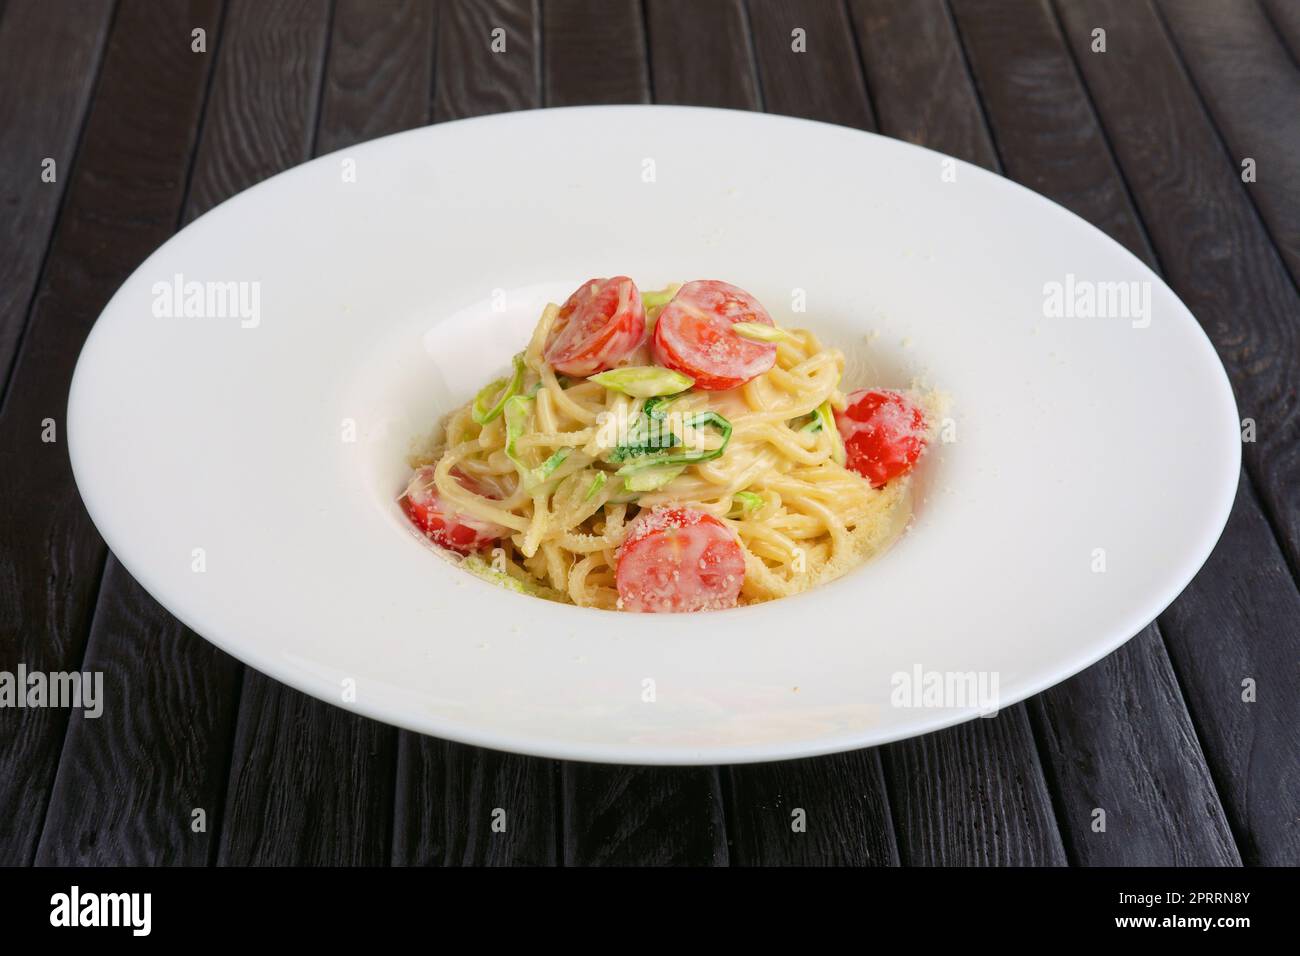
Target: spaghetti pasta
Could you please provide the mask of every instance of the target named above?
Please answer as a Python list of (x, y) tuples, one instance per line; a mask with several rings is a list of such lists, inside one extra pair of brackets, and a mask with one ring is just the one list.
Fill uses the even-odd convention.
[[(635, 391), (654, 388), (661, 352), (643, 339), (616, 367), (638, 370), (624, 390), (558, 371), (547, 350), (565, 319), (561, 307), (548, 304), (515, 367), (523, 372), (495, 384), (447, 417), (433, 444), (411, 460), (416, 474), (403, 496), (412, 502), (434, 493), (442, 513), (454, 516), (457, 530), (472, 529), (473, 541), (456, 551), (492, 553), (465, 564), (518, 589), (585, 607), (620, 609), (619, 553), (637, 519), (668, 509), (688, 509), (727, 529), (739, 545), (744, 571), (734, 603), (756, 603), (791, 595), (838, 576), (887, 546), (904, 529), (910, 514), (909, 478), (904, 474), (877, 487), (844, 465), (844, 444), (832, 415), (844, 413), (848, 403), (839, 386), (845, 357), (806, 330), (780, 330), (769, 369), (732, 388), (692, 388), (667, 395), (639, 396)], [(652, 327), (678, 287), (644, 296), (649, 306), (637, 319)]]

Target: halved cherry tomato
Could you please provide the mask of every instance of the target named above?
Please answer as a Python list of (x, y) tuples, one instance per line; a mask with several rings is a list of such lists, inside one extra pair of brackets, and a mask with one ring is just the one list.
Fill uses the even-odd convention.
[(891, 390), (861, 389), (848, 395), (846, 410), (835, 414), (836, 423), (845, 446), (846, 466), (868, 480), (876, 489), (910, 470), (926, 447), (928, 428), (923, 410), (904, 394)]
[(544, 348), (544, 359), (558, 372), (577, 377), (584, 377), (612, 368), (640, 346), (646, 335), (644, 309), (641, 295), (634, 282), (625, 275), (608, 279), (596, 278), (588, 280), (563, 304), (549, 332)]
[(733, 607), (736, 603), (745, 574), (744, 558), (736, 536), (724, 523), (709, 514), (685, 508), (664, 508), (642, 514), (634, 523), (620, 549), (617, 560), (616, 581), (622, 610), (645, 612), (685, 612)]
[[(414, 525), (435, 543), (449, 550), (465, 555), (480, 551), (513, 533), (509, 528), (456, 512), (446, 506), (436, 489), (433, 466), (424, 466), (415, 472), (400, 501), (402, 508)], [(475, 493), (490, 497), (483, 488), (458, 469), (453, 469), (453, 475), (461, 485)]]
[(696, 280), (684, 284), (657, 318), (653, 340), (653, 352), (657, 363), (690, 376), (699, 390), (722, 390), (737, 387), (771, 369), (776, 359), (776, 345), (744, 339), (732, 331), (731, 326), (738, 322), (775, 325), (766, 309), (750, 294), (728, 283), (716, 280)]

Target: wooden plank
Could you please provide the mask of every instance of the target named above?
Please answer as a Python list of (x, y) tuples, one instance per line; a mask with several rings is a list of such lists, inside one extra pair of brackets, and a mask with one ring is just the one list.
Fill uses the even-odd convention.
[(868, 83), (876, 108), (882, 133), (954, 156), (988, 169), (996, 169), (998, 161), (987, 130), (946, 0), (913, 0), (904, 4), (889, 0), (852, 0), (850, 5)]
[[(1241, 415), (1257, 422), (1257, 441), (1244, 443), (1245, 463), (1294, 574), (1300, 574), (1300, 430), (1300, 369), (1293, 357), (1300, 353), (1300, 296), (1242, 186), (1237, 165), (1225, 151), (1152, 8), (1147, 5), (1083, 0), (1059, 6), (1065, 32), (1172, 287), (1194, 312), (1215, 345), (1233, 383)], [(1090, 52), (1092, 28), (1105, 21), (1115, 39), (1104, 54)]]
[[(1151, 627), (1105, 661), (1030, 702), (1064, 840), (1073, 861), (1096, 865), (1170, 862), (1235, 863), (1227, 825), (1184, 703), (1172, 689), (1177, 684), (1158, 631)], [(1093, 222), (1153, 266), (1155, 261), (1050, 11), (1045, 7), (971, 5), (959, 2), (955, 11), (1006, 169), (1016, 178)], [(1165, 706), (1118, 711), (1100, 704), (1149, 694), (1162, 690)], [(1108, 830), (1094, 830), (1092, 812), (1106, 810)]]
[[(898, 861), (879, 760), (874, 750), (801, 761), (723, 768), (726, 816), (733, 843), (730, 861), (745, 865), (836, 863), (877, 864)], [(672, 101), (700, 105), (752, 109), (760, 106), (757, 77), (747, 37), (748, 21), (740, 4), (699, 5), (670, 0), (652, 0), (647, 9), (652, 60), (657, 80), (656, 98), (668, 94)], [(803, 810), (806, 830), (794, 830), (791, 812)]]
[[(541, 21), (536, 0), (443, 0), (439, 13), (434, 110), (434, 120), (443, 121), (505, 111), (534, 108), (541, 106)], [(505, 48), (494, 52), (492, 44), (494, 30), (504, 31), (500, 38)]]
[(638, 0), (547, 0), (542, 8), (544, 56), (543, 84), (545, 105), (552, 106), (619, 103), (646, 103), (650, 101), (650, 83), (645, 47), (645, 31)]
[[(1066, 858), (1025, 708), (1017, 707), (995, 719), (992, 734), (982, 721), (919, 740), (903, 742), (887, 749), (892, 794), (906, 803), (894, 808), (904, 863), (1012, 863), (1059, 864)], [(999, 159), (986, 127), (956, 30), (945, 4), (940, 2), (892, 3), (885, 0), (857, 0), (851, 6), (866, 73), (883, 132), (997, 170)], [(918, 786), (904, 775), (923, 767), (939, 777), (939, 786)], [(1004, 788), (1002, 781), (1010, 773), (1017, 785)], [(994, 748), (980, 758), (981, 746)]]
[[(1201, 573), (1160, 620), (1181, 683), (1192, 706), (1193, 716), (1243, 861), (1248, 865), (1300, 866), (1300, 816), (1296, 809), (1300, 788), (1300, 675), (1295, 664), (1300, 657), (1300, 599), (1283, 557), (1269, 533), (1250, 482), (1243, 480), (1233, 513), (1219, 546)], [(1254, 701), (1246, 699), (1248, 686), (1254, 690)]]
[(1285, 44), (1294, 62), (1300, 63), (1300, 5), (1291, 0), (1261, 0), (1262, 5), (1272, 25)]
[(423, 0), (338, 0), (334, 15), (315, 151), (324, 154), (384, 135), (424, 125), (428, 122), (433, 60), (432, 55), (436, 8)]
[(646, 4), (647, 29), (655, 102), (663, 104), (697, 105), (751, 110), (760, 108), (761, 102), (748, 35), (748, 23), (742, 0), (724, 0), (703, 4), (695, 0), (649, 0)]
[(564, 861), (566, 865), (593, 866), (602, 865), (623, 866), (723, 865), (729, 862), (721, 785), (717, 768), (622, 767), (572, 763), (562, 764)]
[[(1063, 52), (1060, 36), (1043, 2), (982, 4), (954, 0), (952, 7), (1007, 175), (1090, 221), (1135, 254), (1151, 263), (1151, 253), (1111, 154), (1073, 64)], [(1015, 53), (1014, 70), (1003, 58)]]
[(875, 129), (875, 121), (859, 62), (851, 22), (842, 4), (815, 0), (750, 0), (748, 7), (765, 108), (769, 112), (795, 116), (866, 129)]
[[(66, 198), (0, 416), (0, 493), (24, 506), (0, 510), (0, 669), (12, 671), (20, 661), (33, 671), (78, 670), (106, 551), (78, 499), (63, 438), (67, 395), (75, 360), (92, 323), (119, 285), (176, 228), (208, 65), (176, 39), (177, 22), (202, 24), (215, 22), (214, 4), (203, 4), (186, 13), (141, 5), (123, 10), (110, 37), (102, 72)], [(14, 710), (0, 709), (0, 796), (0, 860), (29, 862), (35, 853), (69, 717), (62, 709)], [(123, 687), (105, 684), (107, 721), (122, 720)], [(54, 419), (59, 439), (51, 444), (41, 441), (42, 419)], [(129, 126), (120, 120), (126, 114), (137, 118)], [(64, 832), (63, 837), (74, 842), (81, 834)], [(75, 788), (70, 778), (59, 787)]]
[(404, 732), (399, 751), (393, 861), (395, 865), (493, 866), (504, 865), (553, 865), (558, 861), (556, 762), (464, 746)]
[(380, 865), (388, 861), (393, 794), (394, 730), (292, 690), (246, 668), (217, 861), (219, 865)]
[(1124, 647), (1075, 677), (1030, 701), (1063, 835), (1072, 863), (1090, 866), (1239, 866), (1240, 858), (1159, 631), (1153, 623)]
[[(0, 22), (0, 88), (5, 91), (0, 107), (0, 207), (6, 211), (0, 219), (0, 395), (6, 384), (67, 182), (73, 173), (74, 153), (98, 70), (113, 8), (112, 0), (90, 3), (17, 1)], [(44, 181), (45, 160), (54, 160), (54, 182)]]
[(318, 103), (329, 20), (330, 0), (230, 0), (217, 70), (199, 145), (185, 217), (189, 222), (231, 196), (310, 157)]
[[(1062, 23), (1173, 288), (1199, 318), (1226, 363), (1244, 417), (1256, 418), (1258, 441), (1244, 444), (1245, 461), (1251, 478), (1237, 498), (1232, 519), (1207, 567), (1162, 619), (1162, 627), (1244, 862), (1293, 858), (1296, 835), (1294, 813), (1265, 804), (1272, 783), (1289, 779), (1276, 769), (1262, 787), (1255, 767), (1300, 765), (1300, 741), (1294, 733), (1298, 679), (1293, 665), (1300, 647), (1288, 610), (1295, 596), (1295, 546), (1300, 507), (1293, 492), (1299, 478), (1296, 345), (1300, 298), (1241, 185), (1234, 163), (1224, 150), (1151, 7), (1088, 1), (1059, 7)], [(1103, 54), (1089, 53), (1092, 25), (1103, 21), (1125, 41)], [(1273, 689), (1242, 713), (1241, 681), (1266, 673)], [(1291, 568), (1292, 584), (1257, 569), (1269, 567), (1274, 546), (1265, 532), (1271, 527)], [(1240, 649), (1237, 660), (1204, 652), (1215, 642)], [(1211, 631), (1191, 609), (1199, 608), (1218, 625)], [(1125, 93), (1137, 87), (1145, 91), (1139, 100)]]
[(39, 865), (85, 866), (92, 865), (198, 866), (210, 862), (226, 787), (230, 739), (236, 710), (237, 662), (185, 628), (156, 603), (110, 555), (83, 666), (86, 671), (102, 674), (109, 701), (100, 717), (88, 720), (76, 711), (72, 715), (36, 859)]
[(1244, 158), (1255, 161), (1255, 178), (1245, 189), (1264, 221), (1294, 280), (1300, 281), (1300, 120), (1300, 71), (1272, 27), (1262, 7), (1248, 3), (1232, 5), (1229, 11), (1221, 0), (1164, 0), (1158, 8), (1181, 52), (1184, 65), (1190, 73), (1240, 173)]
[(864, 866), (898, 865), (899, 859), (879, 749), (865, 750), (789, 762), (727, 767), (731, 782), (726, 808), (732, 842), (730, 861), (737, 865), (841, 865)]
[[(399, 735), (392, 863), (399, 865), (550, 865), (558, 861), (556, 838), (558, 811), (555, 762), (467, 747), (403, 731)], [(438, 15), (434, 110), (435, 120), (449, 120), (514, 109), (540, 105), (540, 16), (533, 0), (484, 3), (473, 0), (443, 0)], [(504, 29), (505, 50), (493, 52), (490, 43), (493, 29)]]
[[(720, 778), (714, 769), (674, 769), (562, 763), (560, 793), (563, 806), (564, 861), (569, 864), (721, 863), (727, 861)], [(611, 102), (645, 102), (651, 97), (640, 5), (634, 2), (599, 3), (548, 0), (544, 5), (544, 88), (548, 105)]]
[(989, 718), (979, 718), (957, 727), (885, 747), (884, 762), (902, 862), (906, 865), (1065, 865), (1066, 859), (1023, 704)]
[[(341, 3), (334, 14), (338, 27), (330, 42), (330, 4), (319, 2), (233, 5), (195, 175), (194, 202), (203, 206), (309, 157), (316, 139), (324, 149), (344, 148), (358, 135), (378, 135), (424, 119), (428, 106), (428, 85), (394, 83), (394, 77), (407, 71), (427, 77), (432, 38), (429, 19), (410, 24), (402, 18), (422, 11), (375, 4)], [(396, 737), (394, 729), (292, 690), (251, 669), (245, 669), (232, 754), (228, 795), (217, 860), (222, 864), (379, 864), (389, 861)], [(404, 24), (416, 32), (423, 26), (425, 40), (399, 38)], [(414, 105), (394, 95), (399, 88), (418, 97)], [(399, 62), (379, 65), (390, 54)]]

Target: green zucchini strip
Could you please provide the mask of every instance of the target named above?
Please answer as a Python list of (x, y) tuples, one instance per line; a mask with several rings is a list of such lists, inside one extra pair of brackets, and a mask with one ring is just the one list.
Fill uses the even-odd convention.
[(661, 465), (694, 464), (715, 459), (723, 454), (730, 440), (733, 428), (729, 420), (718, 413), (710, 410), (702, 412), (685, 420), (683, 424), (693, 427), (708, 425), (715, 427), (722, 436), (722, 441), (718, 448), (710, 450), (691, 450), (676, 452), (669, 450), (642, 455), (626, 462), (616, 471), (617, 475), (625, 477), (643, 470)]
[[(508, 379), (503, 378), (491, 383), (479, 392), (474, 399), (471, 410), (473, 420), (480, 425), (484, 425), (492, 421), (502, 413), (507, 402), (519, 392), (523, 381), (525, 369), (522, 351), (513, 358), (514, 370), (512, 376)], [(493, 404), (488, 407), (488, 402), (494, 400)]]

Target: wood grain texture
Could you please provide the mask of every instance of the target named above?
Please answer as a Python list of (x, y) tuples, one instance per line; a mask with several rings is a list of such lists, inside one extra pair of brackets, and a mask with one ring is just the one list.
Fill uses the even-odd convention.
[[(98, 87), (68, 191), (0, 417), (0, 488), (6, 501), (23, 503), (0, 511), (0, 669), (12, 671), (20, 661), (32, 670), (65, 671), (79, 668), (106, 551), (79, 501), (69, 465), (64, 432), (67, 395), (74, 363), (91, 324), (120, 284), (174, 230), (183, 201), (184, 187), (208, 65), (188, 50), (188, 27), (176, 38), (179, 23), (214, 22), (214, 3), (186, 9), (125, 5), (111, 34)], [(69, 714), (60, 709), (5, 710), (0, 717), (0, 862), (29, 862), (35, 852)], [(42, 442), (42, 420), (52, 418), (58, 428), (58, 442)]]
[(562, 774), (563, 836), (564, 864), (571, 866), (611, 866), (724, 865), (729, 861), (721, 784), (717, 768), (621, 767), (565, 762)]
[(558, 862), (557, 831), (557, 766), (555, 762), (459, 745), (404, 732), (399, 751), (393, 857), (394, 865), (493, 866), (553, 865)]
[(217, 70), (202, 133), (186, 213), (187, 223), (231, 196), (283, 170), (306, 160), (311, 155), (331, 8), (329, 0), (230, 0)]
[(905, 4), (890, 0), (851, 0), (850, 6), (865, 69), (882, 133), (960, 158), (991, 170), (997, 168), (997, 159), (981, 111), (981, 107), (945, 0), (914, 0)]
[[(1300, 573), (1300, 405), (1300, 321), (1300, 296), (1251, 203), (1235, 162), (1223, 148), (1153, 9), (1147, 4), (1080, 0), (1058, 7), (1065, 31), (1172, 287), (1195, 314), (1216, 347), (1234, 386), (1241, 416), (1257, 421), (1257, 441), (1243, 444), (1245, 463), (1294, 574)], [(1104, 18), (1115, 41), (1103, 55), (1089, 52), (1090, 30)]]
[(751, 110), (760, 108), (761, 102), (748, 36), (748, 22), (742, 0), (716, 0), (710, 3), (700, 3), (696, 0), (646, 0), (646, 14), (655, 103), (697, 105)]
[(732, 841), (730, 860), (734, 865), (863, 866), (899, 865), (899, 857), (878, 748), (789, 762), (747, 765), (723, 768), (730, 776), (729, 798), (726, 804), (728, 828)]
[(648, 103), (651, 97), (649, 71), (645, 50), (645, 31), (639, 0), (547, 0), (543, 5), (543, 84), (546, 106), (558, 106), (612, 103)]
[[(1244, 863), (1251, 865), (1300, 866), (1300, 628), (1300, 599), (1279, 549), (1269, 535), (1250, 483), (1243, 480), (1234, 509), (1219, 545), (1199, 575), (1160, 620), (1181, 683), (1192, 706), (1193, 717)], [(1247, 680), (1254, 686), (1254, 702), (1246, 701)]]
[(1150, 261), (1150, 249), (1075, 67), (1064, 49), (1062, 37), (1044, 0), (995, 0), (991, 3), (972, 0), (953, 0), (952, 8), (1007, 175), (1082, 216), (1134, 253)]
[[(434, 120), (441, 121), (506, 111), (535, 108), (541, 105), (541, 18), (536, 0), (443, 0), (439, 10), (434, 111)], [(504, 51), (494, 52), (492, 48), (493, 30), (503, 30)]]
[(1300, 123), (1279, 121), (1300, 114), (1300, 71), (1274, 31), (1262, 7), (1252, 3), (1226, 5), (1222, 0), (1162, 0), (1158, 8), (1181, 52), (1181, 56), (1239, 171), (1245, 157), (1256, 161), (1256, 179), (1245, 187), (1264, 221), (1294, 280), (1300, 281)]
[(1159, 632), (1152, 624), (1120, 650), (1068, 681), (1030, 700), (1029, 705), (1037, 730), (1061, 828), (1072, 863), (1090, 866), (1239, 866), (1240, 858)]
[(390, 855), (394, 768), (394, 735), (392, 729), (290, 689), (250, 669), (245, 669), (227, 798), (217, 859), (218, 865), (383, 865)]
[(436, 8), (424, 0), (338, 0), (334, 14), (315, 150), (320, 155), (384, 135), (427, 124), (432, 83), (432, 52)]
[[(1181, 697), (1172, 690), (1177, 682), (1157, 630), (1152, 627), (1098, 665), (1029, 703), (1064, 839), (1073, 861), (1099, 865), (1162, 861), (1234, 862), (1235, 853), (1227, 837), (1227, 824)], [(1098, 225), (1153, 266), (1156, 262), (1050, 11), (1046, 6), (957, 4), (957, 16), (976, 78), (985, 88), (984, 104), (1008, 172)], [(1161, 691), (1166, 706), (1119, 710), (1107, 704)], [(1095, 808), (1108, 810), (1110, 836), (1092, 831), (1092, 813)], [(1093, 157), (1089, 164), (1078, 163), (1080, 153)], [(1184, 825), (1204, 817), (1204, 826)]]
[(1065, 865), (1066, 858), (1023, 704), (988, 718), (980, 718), (957, 727), (883, 747), (885, 769), (902, 862), (906, 865)]
[(36, 859), (39, 865), (207, 865), (215, 852), (212, 839), (220, 819), (227, 779), (228, 747), (235, 717), (236, 662), (184, 627), (157, 604), (110, 555), (82, 668), (102, 675), (106, 700), (101, 716), (91, 719), (73, 711)]
[(1285, 44), (1294, 62), (1300, 63), (1300, 5), (1293, 0), (1259, 0), (1271, 24)]
[[(1247, 443), (1243, 452), (1253, 481), (1242, 483), (1229, 524), (1208, 564), (1160, 622), (1242, 857), (1245, 863), (1296, 860), (1297, 811), (1293, 771), (1300, 764), (1295, 661), (1300, 652), (1295, 630), (1294, 525), (1297, 449), (1287, 430), (1296, 431), (1296, 296), (1281, 262), (1249, 205), (1231, 158), (1225, 154), (1151, 7), (1088, 3), (1061, 8), (1062, 20), (1173, 287), (1206, 327), (1232, 377), (1243, 416), (1258, 417), (1259, 443)], [(1084, 58), (1085, 23), (1104, 17), (1127, 38), (1124, 51), (1102, 69)], [(1247, 706), (1241, 699), (1241, 681), (1267, 672), (1274, 691)], [(1269, 528), (1280, 533), (1281, 555), (1291, 560), (1291, 575), (1277, 573), (1277, 545), (1269, 538)], [(1139, 85), (1147, 92), (1139, 103), (1122, 95), (1121, 87)], [(1218, 644), (1224, 653), (1205, 651)]]
[[(765, 108), (769, 112), (795, 116), (866, 129), (875, 129), (875, 120), (863, 78), (851, 23), (842, 3), (823, 0), (750, 0), (748, 7)], [(795, 52), (795, 30), (803, 30), (806, 52)]]
[[(86, 107), (93, 89), (113, 9), (111, 0), (88, 3), (18, 0), (0, 20), (0, 132), (0, 290), (0, 395), (8, 378), (66, 184), (72, 174), (74, 155)], [(55, 182), (42, 181), (44, 160), (55, 160)]]
[[(399, 735), (392, 863), (400, 865), (549, 865), (558, 862), (556, 763), (458, 745), (403, 731)], [(470, 0), (445, 0), (440, 4), (437, 28), (437, 52), (434, 58), (434, 120), (449, 120), (539, 105), (541, 97), (540, 64), (540, 17), (534, 1), (477, 3)], [(492, 29), (505, 30), (505, 51), (493, 53), (490, 43)], [(496, 810), (504, 811), (505, 832), (492, 829)]]

